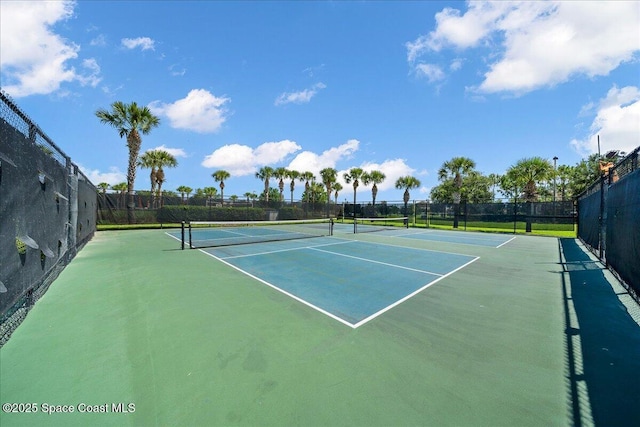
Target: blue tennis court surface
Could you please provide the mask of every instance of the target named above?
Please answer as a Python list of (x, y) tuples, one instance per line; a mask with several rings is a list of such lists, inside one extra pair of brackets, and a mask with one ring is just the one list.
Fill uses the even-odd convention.
[(476, 260), (473, 256), (331, 238), (316, 238), (296, 241), (286, 241), (206, 249), (202, 251), (250, 276), (343, 323), (355, 328), (376, 317), (447, 276)]

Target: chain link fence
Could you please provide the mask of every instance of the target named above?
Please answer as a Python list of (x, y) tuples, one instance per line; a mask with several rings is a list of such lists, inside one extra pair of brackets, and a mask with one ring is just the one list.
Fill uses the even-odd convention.
[(4, 344), (31, 308), (75, 255), (94, 234), (96, 227), (96, 188), (61, 149), (0, 89), (0, 347)]
[(640, 147), (638, 147), (604, 174), (577, 198), (578, 218), (578, 236), (582, 241), (626, 286), (632, 296), (640, 303), (640, 170), (638, 166), (640, 154)]

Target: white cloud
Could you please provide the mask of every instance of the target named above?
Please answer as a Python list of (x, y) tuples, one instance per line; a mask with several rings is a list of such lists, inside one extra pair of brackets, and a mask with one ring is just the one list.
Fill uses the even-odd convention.
[(187, 97), (168, 104), (156, 100), (150, 103), (149, 107), (154, 114), (166, 116), (169, 120), (172, 128), (184, 129), (202, 133), (212, 133), (218, 131), (227, 118), (227, 110), (223, 107), (230, 99), (226, 97), (217, 97), (206, 90), (202, 89), (195, 89), (190, 91)]
[[(77, 58), (80, 47), (53, 32), (52, 27), (58, 22), (67, 20), (72, 17), (75, 1), (35, 2), (1, 1), (0, 6), (0, 65), (3, 79), (3, 89), (15, 97), (21, 97), (37, 94), (47, 94), (57, 91), (62, 83), (78, 81), (82, 84), (93, 84), (99, 80), (94, 66), (90, 71), (90, 75), (86, 76), (76, 71), (70, 62)], [(95, 60), (90, 60), (96, 65)]]
[(97, 46), (102, 47), (106, 46), (107, 42), (106, 43), (106, 38), (104, 34), (100, 34), (90, 41), (90, 45), (93, 46)]
[(634, 56), (640, 49), (640, 38), (638, 34), (638, 16), (640, 12), (640, 2), (628, 2), (549, 1), (543, 2), (518, 1), (514, 2), (489, 1), (467, 2), (468, 8), (464, 14), (455, 9), (447, 8), (436, 15), (436, 29), (430, 33), (406, 44), (408, 60), (413, 67), (419, 66), (424, 60), (415, 65), (419, 59), (449, 47), (459, 50), (481, 46), (491, 49), (487, 57), (491, 62), (482, 82), (472, 89), (483, 93), (510, 92), (520, 94), (541, 88), (559, 84), (579, 75), (590, 77), (606, 75), (623, 63), (634, 60)]
[(327, 88), (323, 83), (317, 83), (310, 88), (297, 92), (287, 92), (283, 93), (275, 100), (274, 105), (282, 105), (290, 103), (301, 104), (310, 102), (313, 96), (315, 96), (320, 89)]
[(640, 87), (628, 86), (620, 89), (614, 86), (609, 91), (605, 97), (595, 107), (590, 103), (582, 109), (581, 114), (588, 110), (596, 109), (596, 115), (590, 127), (589, 134), (584, 140), (575, 139), (570, 142), (571, 146), (581, 155), (587, 155), (598, 152), (597, 140), (600, 135), (600, 145), (602, 153), (612, 150), (620, 150), (629, 153), (640, 145)]
[[(397, 179), (403, 176), (414, 175), (416, 171), (405, 163), (405, 159), (390, 159), (380, 163), (366, 162), (359, 167), (368, 172), (375, 170), (380, 171), (386, 175), (385, 181), (378, 185), (378, 190), (381, 191), (395, 189), (395, 183)], [(402, 193), (399, 189), (399, 199), (402, 199)], [(367, 187), (370, 191), (371, 184)]]
[(168, 67), (168, 69), (169, 71), (172, 76), (184, 76), (186, 73), (186, 69), (184, 68), (180, 68), (177, 64), (173, 64)]
[(137, 38), (123, 38), (121, 41), (122, 45), (127, 48), (130, 49), (140, 48), (142, 50), (155, 50), (155, 41), (148, 37), (139, 37)]
[(78, 76), (78, 79), (82, 85), (89, 85), (95, 87), (99, 84), (102, 79), (100, 76), (101, 69), (97, 62), (94, 58), (92, 58), (83, 60), (82, 65), (88, 72), (89, 74), (82, 76)]
[(115, 185), (127, 181), (126, 174), (118, 169), (117, 167), (110, 167), (108, 172), (101, 172), (97, 169), (90, 169), (86, 168), (81, 165), (78, 165), (79, 169), (85, 174), (94, 185), (104, 182), (108, 183), (110, 185)]
[(423, 63), (416, 65), (415, 70), (418, 75), (426, 77), (430, 83), (433, 82), (442, 80), (446, 77), (443, 71), (439, 66), (432, 64), (428, 64)]
[(292, 154), (302, 149), (296, 142), (288, 140), (283, 140), (276, 142), (267, 142), (262, 144), (254, 149), (246, 145), (234, 144), (225, 145), (217, 149), (209, 155), (203, 160), (202, 165), (207, 168), (214, 168), (227, 170), (233, 176), (242, 176), (254, 174), (257, 169), (263, 166), (272, 166), (283, 161)]
[(319, 171), (327, 167), (335, 168), (337, 163), (342, 160), (350, 158), (354, 152), (358, 151), (359, 145), (359, 140), (352, 139), (337, 147), (333, 147), (319, 154), (314, 153), (310, 151), (305, 151), (297, 155), (290, 163), (288, 168), (302, 172), (310, 171), (319, 177)]
[(162, 145), (145, 151), (159, 150), (163, 150), (167, 152), (175, 157), (181, 157), (185, 158), (188, 157), (185, 151), (181, 148), (172, 148), (166, 147), (164, 144)]

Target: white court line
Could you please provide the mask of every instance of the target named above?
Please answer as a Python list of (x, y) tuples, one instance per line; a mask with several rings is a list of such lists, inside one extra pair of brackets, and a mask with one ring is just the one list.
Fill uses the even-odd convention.
[[(261, 252), (252, 254), (248, 254), (238, 255), (218, 258), (221, 259), (231, 259), (249, 257), (253, 256), (266, 255), (283, 252), (293, 251), (305, 249), (312, 249), (316, 247), (321, 247), (349, 243), (353, 241), (341, 241), (343, 242), (320, 244), (321, 245), (304, 246), (293, 248), (284, 249), (271, 251)], [(210, 249), (216, 249), (215, 247)]]
[(182, 242), (182, 239), (177, 237), (173, 235), (168, 232), (165, 232), (165, 234), (179, 241), (180, 242)]
[(517, 238), (516, 237), (515, 235), (514, 237), (513, 237), (505, 242), (496, 247), (497, 248), (499, 248)]
[[(388, 243), (374, 242), (366, 240), (350, 240), (350, 241), (367, 244), (371, 244), (377, 246), (387, 246), (405, 249), (411, 250), (415, 250), (428, 252), (441, 253), (460, 256), (471, 257), (475, 257), (472, 255), (464, 254), (462, 253), (450, 252), (438, 250), (419, 248), (409, 246), (397, 245)], [(333, 236), (334, 239), (341, 239), (341, 238)]]
[(214, 255), (207, 252), (200, 248), (199, 251), (215, 259), (258, 281), (306, 305), (340, 322), (350, 327), (355, 329), (357, 326), (311, 303), (266, 281)]
[[(343, 324), (355, 329), (363, 325), (393, 308), (421, 292), (434, 284), (467, 266), (481, 258), (477, 256), (463, 265), (443, 275), (439, 275), (435, 273), (423, 272), (424, 273), (439, 276), (419, 289), (415, 291), (364, 319), (354, 324), (347, 321), (309, 302), (262, 279), (236, 266), (222, 258), (216, 256), (203, 249), (199, 249), (199, 251), (225, 264), (242, 273), (284, 294), (305, 305)], [(369, 244), (373, 243), (354, 240), (346, 240), (342, 242), (318, 245), (316, 246), (330, 246), (336, 244), (355, 242)], [(430, 252), (448, 253), (444, 252), (414, 248), (409, 248), (401, 246), (385, 244), (380, 244), (388, 246), (397, 247), (408, 249), (415, 249)], [(343, 255), (333, 252), (315, 249), (316, 250), (336, 255)], [(289, 250), (306, 249), (314, 249), (314, 247), (299, 248)], [(449, 253), (455, 255), (471, 256), (461, 254)], [(391, 264), (389, 266), (400, 267)], [(377, 261), (365, 260), (366, 261), (376, 262)], [(282, 251), (272, 251), (276, 253)]]
[(355, 259), (376, 264), (379, 264), (395, 268), (407, 270), (426, 274), (433, 275), (441, 277), (443, 275), (437, 273), (415, 269), (414, 268), (406, 267), (394, 264), (387, 263), (359, 257), (333, 252), (310, 247), (309, 249), (315, 250), (321, 252), (328, 253), (334, 255)]
[(475, 258), (461, 266), (450, 272), (428, 283), (424, 286), (392, 304), (379, 311), (364, 319), (360, 321), (353, 326), (354, 329), (370, 321), (395, 307), (405, 301), (416, 295), (434, 284), (465, 267), (479, 259), (481, 257), (475, 257)]
[[(451, 240), (444, 243), (450, 243), (471, 245), (476, 246), (485, 246), (474, 243), (468, 243), (456, 241), (457, 240), (467, 240), (484, 242), (493, 243), (492, 240), (494, 239), (480, 237), (468, 236), (455, 236), (443, 233), (431, 232), (426, 231), (422, 232), (423, 231), (415, 233), (408, 233), (391, 236), (388, 237), (397, 238), (412, 238), (406, 236), (427, 235), (431, 235), (449, 238)], [(513, 238), (497, 246), (487, 246), (489, 247), (498, 248), (512, 240)]]

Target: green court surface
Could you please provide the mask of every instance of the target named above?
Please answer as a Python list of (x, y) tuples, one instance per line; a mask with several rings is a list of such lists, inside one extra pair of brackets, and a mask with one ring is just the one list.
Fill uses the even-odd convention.
[[(380, 232), (320, 239), (353, 240), (361, 258), (382, 263), (387, 245), (391, 265), (419, 270), (421, 265), (441, 266), (440, 279), (355, 329), (266, 284), (283, 277), (309, 274), (356, 278), (368, 268), (337, 254), (318, 257), (305, 250), (292, 258), (268, 257), (255, 264), (226, 263), (201, 250), (179, 250), (179, 242), (159, 230), (99, 232), (63, 272), (0, 351), (0, 400), (6, 410), (39, 410), (35, 413), (0, 413), (0, 425), (218, 426), (237, 425), (309, 426), (467, 426), (640, 425), (640, 333), (638, 309), (611, 276), (576, 240), (521, 235), (505, 244), (488, 245), (467, 243), (482, 236), (465, 232), (467, 244), (452, 239), (395, 238)], [(475, 260), (467, 264), (445, 256), (440, 263), (431, 257), (449, 253)], [(394, 286), (394, 279), (376, 277), (378, 268), (365, 281)], [(242, 256), (261, 251), (267, 244), (246, 246)], [(73, 413), (43, 414), (43, 409), (73, 409)], [(414, 275), (398, 275), (398, 283), (414, 280)]]

